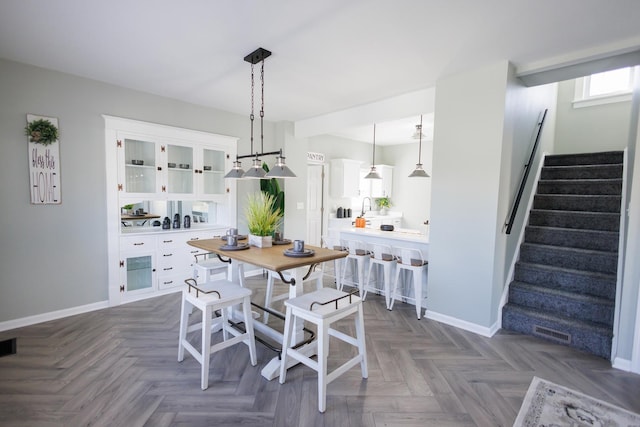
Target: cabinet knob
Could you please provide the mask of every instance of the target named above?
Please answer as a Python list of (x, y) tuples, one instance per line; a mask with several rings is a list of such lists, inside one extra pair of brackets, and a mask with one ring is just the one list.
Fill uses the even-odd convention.
[(162, 167), (158, 166), (157, 169), (158, 171), (162, 171)]

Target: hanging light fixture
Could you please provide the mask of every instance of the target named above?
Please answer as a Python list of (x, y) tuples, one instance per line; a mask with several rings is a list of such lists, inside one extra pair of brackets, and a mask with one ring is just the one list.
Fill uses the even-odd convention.
[[(237, 155), (233, 167), (225, 176), (225, 178), (247, 178), (252, 179), (275, 178), (288, 178), (297, 176), (285, 165), (282, 149), (270, 152), (264, 152), (264, 134), (263, 130), (264, 108), (264, 60), (270, 56), (271, 52), (262, 48), (258, 48), (243, 59), (251, 64), (251, 111), (250, 115), (251, 131), (251, 152), (247, 155)], [(261, 95), (260, 128), (261, 152), (253, 152), (254, 130), (254, 65), (261, 62)], [(276, 155), (276, 163), (273, 169), (267, 174), (262, 166), (262, 162), (259, 157), (266, 155)], [(251, 167), (246, 172), (242, 171), (240, 158), (253, 158)]]
[[(408, 177), (417, 177), (428, 178), (429, 176), (423, 168), (421, 161), (421, 143), (423, 134), (422, 131), (422, 114), (420, 117), (420, 124), (416, 126), (416, 134), (418, 134), (419, 142), (419, 157), (418, 162), (415, 169)], [(415, 138), (415, 133), (414, 136)]]
[(371, 168), (369, 172), (364, 178), (367, 179), (381, 179), (381, 177), (377, 171), (375, 165), (375, 140), (376, 126), (374, 122), (373, 144), (373, 149), (372, 164)]

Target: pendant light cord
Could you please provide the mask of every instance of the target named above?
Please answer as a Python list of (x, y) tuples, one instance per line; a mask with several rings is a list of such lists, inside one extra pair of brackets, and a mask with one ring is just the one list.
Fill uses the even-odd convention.
[(419, 141), (419, 162), (417, 163), (421, 164), (421, 149), (422, 131), (422, 121), (423, 117), (421, 114), (420, 118), (420, 122)]
[(254, 66), (255, 65), (251, 64), (251, 114), (250, 112), (251, 133), (250, 137), (251, 147), (250, 153), (253, 153), (254, 131)]
[(264, 152), (263, 133), (263, 129), (264, 107), (264, 60), (262, 60), (261, 65), (261, 105), (260, 116), (261, 146), (261, 152)]
[(376, 166), (375, 165), (375, 141), (376, 129), (376, 125), (374, 122), (374, 126), (373, 143), (373, 150), (372, 167)]

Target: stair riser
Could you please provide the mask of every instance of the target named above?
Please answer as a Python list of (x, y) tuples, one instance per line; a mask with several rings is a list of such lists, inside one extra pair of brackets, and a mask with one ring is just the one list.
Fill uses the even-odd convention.
[(620, 195), (622, 190), (622, 180), (594, 180), (590, 182), (582, 180), (549, 180), (545, 181), (541, 180), (538, 184), (537, 189), (537, 194), (559, 194), (582, 195)]
[(558, 323), (550, 319), (545, 319), (533, 318), (523, 315), (522, 313), (510, 310), (508, 306), (505, 306), (503, 312), (503, 319), (502, 323), (504, 328), (555, 342), (547, 337), (533, 333), (534, 325), (538, 325), (542, 327), (562, 332), (571, 336), (571, 341), (568, 346), (597, 355), (606, 359), (610, 359), (611, 351), (611, 337), (579, 326), (573, 327)]
[(575, 248), (597, 250), (612, 252), (616, 252), (618, 248), (618, 235), (613, 233), (604, 233), (595, 231), (579, 230), (572, 230), (532, 227), (528, 226), (525, 232), (525, 242), (559, 246)]
[(570, 166), (564, 167), (560, 166), (552, 167), (543, 167), (541, 173), (541, 179), (544, 180), (581, 179), (621, 179), (623, 170), (622, 165), (605, 165), (603, 166)]
[(580, 250), (562, 249), (547, 246), (543, 247), (532, 246), (525, 243), (521, 246), (520, 261), (530, 263), (543, 264), (551, 266), (612, 274), (616, 274), (617, 268), (617, 253), (592, 252), (585, 252)]
[(556, 295), (550, 295), (520, 288), (515, 285), (511, 285), (509, 292), (509, 302), (533, 309), (552, 313), (556, 315), (570, 318), (580, 321), (590, 321), (600, 323), (611, 327), (613, 324), (614, 311), (613, 304), (602, 304), (595, 302), (587, 302)]
[(606, 231), (619, 231), (620, 218), (618, 213), (604, 214), (593, 214), (585, 212), (576, 214), (575, 212), (565, 211), (540, 211), (532, 210), (529, 219), (529, 225), (538, 226), (554, 227)]
[(621, 196), (593, 196), (565, 195), (534, 195), (533, 209), (539, 209), (554, 210), (577, 211), (620, 213)]
[(550, 271), (530, 264), (524, 264), (520, 262), (516, 264), (514, 276), (515, 280), (540, 286), (544, 286), (570, 292), (575, 292), (607, 298), (612, 300), (615, 298), (616, 286), (616, 276), (604, 277), (597, 275), (592, 275), (588, 273), (582, 273)]
[(603, 152), (601, 153), (569, 154), (565, 155), (550, 155), (545, 157), (544, 166), (559, 166), (582, 165), (592, 165), (615, 164), (623, 164), (623, 152)]

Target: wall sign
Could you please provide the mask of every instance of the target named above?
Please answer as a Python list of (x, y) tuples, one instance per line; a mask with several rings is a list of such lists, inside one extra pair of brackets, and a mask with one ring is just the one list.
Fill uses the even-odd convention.
[(61, 204), (60, 165), (58, 130), (58, 118), (53, 118), (28, 114), (25, 132), (28, 137), (28, 149), (30, 192), (30, 199), (32, 204)]
[(320, 164), (324, 163), (325, 158), (323, 153), (308, 152), (307, 155), (307, 159), (308, 163), (316, 164)]

